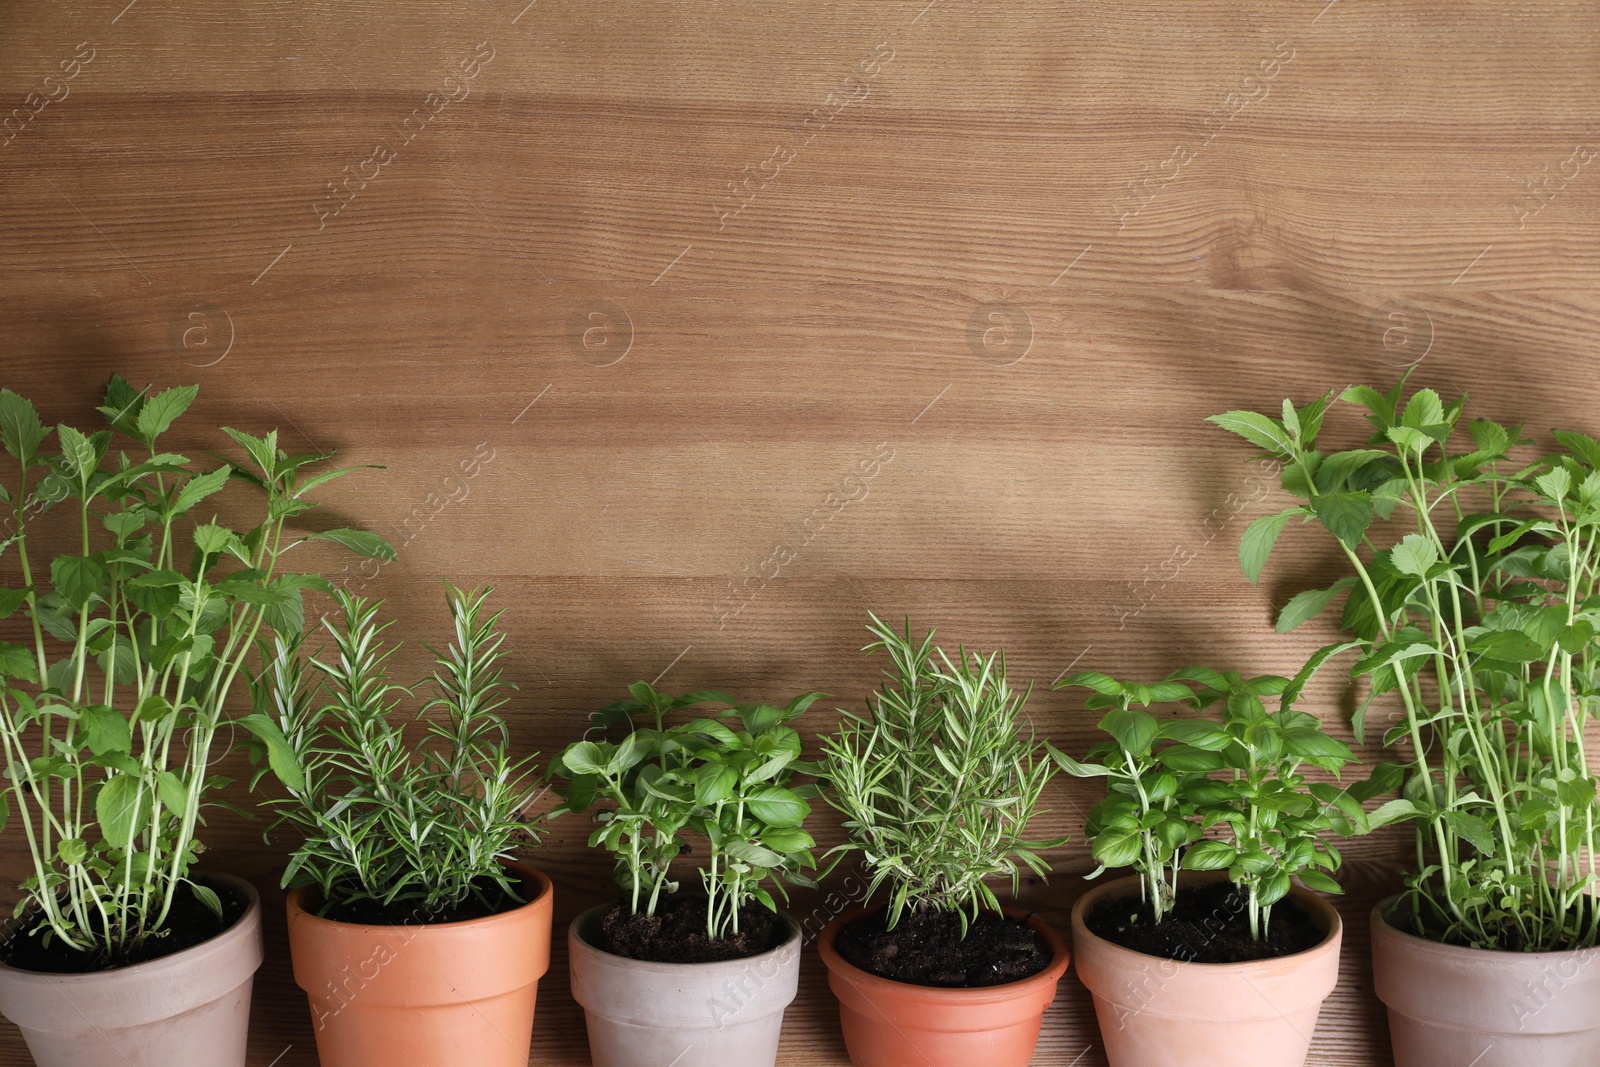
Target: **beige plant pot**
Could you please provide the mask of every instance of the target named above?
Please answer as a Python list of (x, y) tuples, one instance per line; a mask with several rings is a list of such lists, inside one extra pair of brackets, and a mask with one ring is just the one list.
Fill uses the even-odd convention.
[(573, 998), (584, 1008), (592, 1062), (597, 1067), (769, 1067), (775, 1064), (784, 1012), (797, 993), (801, 938), (799, 927), (789, 915), (778, 913), (790, 933), (781, 945), (765, 953), (743, 959), (709, 963), (663, 963), (636, 960), (608, 953), (595, 945), (601, 917), (611, 904), (590, 909), (577, 917), (569, 928), (570, 975)]
[(1600, 1058), (1600, 948), (1555, 952), (1516, 953), (1445, 945), (1398, 930), (1384, 919), (1397, 896), (1377, 904), (1371, 914), (1374, 991), (1388, 1009), (1395, 1067), (1596, 1067)]
[(244, 1067), (253, 977), (263, 958), (259, 896), (249, 882), (215, 873), (206, 879), (226, 884), (249, 899), (247, 911), (234, 925), (209, 941), (164, 958), (111, 971), (80, 975), (42, 974), (0, 966), (0, 1012), (18, 1026), (38, 1067), (168, 1067), (191, 1064), (207, 1067)]
[[(1093, 997), (1110, 1067), (1299, 1067), (1305, 1062), (1321, 1006), (1336, 985), (1343, 925), (1337, 912), (1317, 894), (1296, 885), (1291, 895), (1327, 934), (1321, 943), (1305, 952), (1275, 959), (1229, 964), (1186, 962), (1151, 956), (1115, 944), (1090, 933), (1083, 921), (1088, 912), (1108, 897), (1139, 895), (1139, 879), (1130, 876), (1096, 887), (1077, 901), (1071, 915), (1076, 972)], [(1197, 877), (1184, 880), (1190, 884), (1210, 880)]]

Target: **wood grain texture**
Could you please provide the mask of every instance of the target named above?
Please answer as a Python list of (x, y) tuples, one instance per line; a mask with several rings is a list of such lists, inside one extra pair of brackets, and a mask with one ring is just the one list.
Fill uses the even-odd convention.
[[(637, 678), (777, 697), (816, 687), (857, 708), (877, 675), (859, 651), (867, 609), (938, 627), (942, 641), (1008, 649), (1014, 675), (1038, 680), (1033, 720), (1066, 749), (1088, 744), (1094, 716), (1043, 686), (1072, 664), (1156, 677), (1191, 661), (1287, 673), (1330, 632), (1271, 633), (1271, 609), (1337, 566), (1323, 544), (1290, 535), (1260, 588), (1238, 574), (1237, 535), (1277, 499), (1246, 452), (1202, 421), (1206, 414), (1393, 376), (1417, 360), (1419, 381), (1473, 394), (1474, 413), (1596, 432), (1600, 171), (1570, 161), (1597, 137), (1600, 22), (1583, 2), (1190, 0), (1069, 6), (1052, 0), (783, 2), (488, 0), (261, 0), (227, 5), (19, 0), (0, 11), (0, 123), (0, 179), (0, 326), (7, 340), (2, 383), (36, 399), (48, 420), (88, 422), (106, 376), (203, 387), (180, 445), (208, 448), (207, 424), (281, 430), (287, 443), (382, 465), (323, 494), (329, 511), (392, 537), (400, 557), (366, 578), (412, 642), (437, 635), (445, 614), (434, 576), (495, 585), (513, 646), (515, 742), (548, 755), (581, 731), (584, 715)], [(1365, 913), (1393, 884), (1408, 839), (1393, 831), (1350, 844), (1343, 979), (1316, 1031), (1314, 1067), (1382, 1067), (1390, 1058), (1367, 972)], [(256, 985), (251, 1067), (315, 1064), (305, 1002), (291, 982), (276, 879), (284, 848), (238, 820), (210, 832), (211, 863), (250, 876), (266, 893), (270, 957)], [(809, 953), (779, 1062), (790, 1067), (846, 1064), (821, 966)], [(536, 860), (556, 881), (558, 924), (600, 897), (608, 863), (583, 849), (584, 826), (558, 822)], [(1088, 995), (1069, 972), (1034, 1063), (1103, 1064)], [(541, 991), (533, 1064), (588, 1062), (560, 951)], [(1088, 858), (1075, 840), (1024, 898), (1063, 926)], [(1079, 831), (1094, 788), (1054, 785), (1042, 832)], [(21, 877), (20, 839), (0, 838), (0, 888)], [(1348, 695), (1324, 682), (1311, 703), (1338, 725)], [(0, 1067), (29, 1063), (15, 1030), (0, 1022)], [(873, 455), (892, 456), (870, 480), (845, 480)], [(1357, 439), (1348, 414), (1330, 432)]]

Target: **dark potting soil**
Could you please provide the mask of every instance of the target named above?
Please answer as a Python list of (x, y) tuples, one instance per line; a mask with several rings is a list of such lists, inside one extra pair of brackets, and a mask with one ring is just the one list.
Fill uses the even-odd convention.
[(992, 913), (980, 913), (963, 938), (959, 916), (953, 913), (905, 912), (892, 932), (885, 929), (887, 912), (879, 910), (844, 926), (835, 938), (834, 949), (850, 964), (876, 976), (913, 984), (938, 987), (982, 987), (1022, 980), (1047, 968), (1053, 955), (1048, 943), (1022, 920)]
[(1251, 940), (1246, 896), (1229, 881), (1214, 884), (1181, 887), (1175, 906), (1157, 925), (1149, 904), (1134, 897), (1102, 900), (1084, 917), (1086, 928), (1101, 938), (1147, 955), (1190, 962), (1233, 963), (1280, 957), (1308, 950), (1323, 941), (1326, 935), (1291, 897), (1283, 899), (1272, 907), (1266, 934), (1261, 940)]
[(706, 930), (706, 899), (702, 896), (669, 896), (659, 903), (654, 916), (632, 915), (623, 903), (617, 903), (601, 915), (599, 947), (613, 954), (641, 961), (676, 963), (719, 962), (755, 956), (780, 946), (789, 934), (788, 926), (761, 904), (748, 904), (739, 912), (739, 935), (722, 939), (711, 939)]
[(474, 884), (476, 891), (455, 907), (433, 910), (414, 902), (398, 902), (387, 905), (370, 901), (331, 904), (318, 911), (319, 916), (334, 921), (362, 925), (395, 926), (434, 925), (480, 919), (515, 909), (528, 902), (506, 893), (494, 879), (480, 878)]
[(248, 899), (224, 883), (210, 881), (202, 876), (195, 879), (218, 894), (223, 913), (221, 920), (183, 886), (175, 893), (164, 930), (147, 938), (133, 950), (120, 956), (83, 952), (71, 949), (53, 937), (47, 945), (42, 933), (36, 936), (20, 933), (0, 948), (0, 961), (19, 970), (59, 974), (87, 974), (153, 961), (196, 946), (226, 931), (244, 915), (248, 908)]

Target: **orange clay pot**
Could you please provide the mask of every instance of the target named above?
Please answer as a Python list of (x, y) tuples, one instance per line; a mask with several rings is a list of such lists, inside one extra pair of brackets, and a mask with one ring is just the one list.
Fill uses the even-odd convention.
[[(1343, 925), (1337, 912), (1319, 896), (1297, 885), (1290, 895), (1327, 934), (1322, 942), (1307, 951), (1275, 959), (1227, 964), (1180, 961), (1147, 955), (1104, 940), (1087, 930), (1083, 917), (1106, 897), (1139, 896), (1139, 878), (1127, 877), (1099, 886), (1077, 900), (1071, 918), (1078, 975), (1093, 997), (1110, 1067), (1299, 1067), (1304, 1064), (1322, 1002), (1336, 986)], [(1180, 885), (1204, 884), (1217, 876), (1185, 876)]]
[(1022, 919), (1050, 945), (1053, 956), (1045, 970), (1022, 981), (979, 988), (951, 988), (920, 986), (879, 977), (850, 965), (833, 948), (839, 929), (879, 908), (850, 910), (830, 922), (819, 938), (819, 952), (828, 970), (830, 986), (840, 1002), (841, 1027), (852, 1063), (859, 1067), (1026, 1067), (1038, 1041), (1044, 1011), (1054, 1000), (1057, 984), (1069, 966), (1067, 944), (1046, 923), (1017, 909), (1005, 908), (1005, 915)]
[(529, 903), (497, 915), (456, 923), (378, 926), (339, 922), (317, 917), (311, 909), (318, 903), (315, 887), (296, 889), (287, 896), (288, 927), (295, 980), (309, 998), (320, 1061), (323, 1067), (527, 1067), (538, 980), (548, 969), (553, 897), (550, 879), (529, 865), (506, 864), (521, 879), (521, 894)]

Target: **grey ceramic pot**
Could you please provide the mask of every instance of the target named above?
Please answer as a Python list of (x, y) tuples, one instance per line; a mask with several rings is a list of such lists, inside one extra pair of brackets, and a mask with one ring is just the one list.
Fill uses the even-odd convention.
[(1397, 896), (1379, 903), (1371, 913), (1374, 992), (1388, 1008), (1395, 1067), (1595, 1067), (1600, 1058), (1600, 948), (1552, 952), (1523, 953), (1476, 949), (1441, 944), (1398, 930), (1385, 919)]
[(801, 931), (790, 915), (779, 913), (790, 934), (780, 946), (758, 956), (718, 963), (654, 963), (618, 957), (595, 946), (600, 920), (610, 904), (593, 908), (578, 916), (569, 927), (570, 978), (573, 996), (585, 1011), (593, 1067), (774, 1067), (784, 1011), (797, 993)]
[(249, 901), (245, 914), (228, 929), (205, 943), (160, 959), (115, 970), (82, 975), (44, 974), (0, 966), (0, 1013), (18, 1026), (38, 1067), (171, 1067), (175, 1064), (203, 1064), (207, 1067), (244, 1067), (253, 978), (263, 959), (260, 898), (249, 882), (213, 873), (207, 880), (228, 885)]

